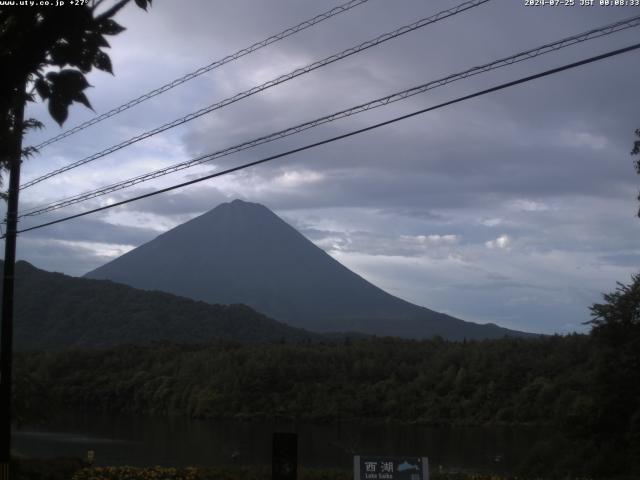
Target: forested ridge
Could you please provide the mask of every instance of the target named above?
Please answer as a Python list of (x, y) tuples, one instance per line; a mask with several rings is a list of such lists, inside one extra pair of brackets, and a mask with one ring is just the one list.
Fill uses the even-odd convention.
[(319, 340), (322, 336), (300, 329), (294, 328), (272, 319), (244, 305), (213, 305), (158, 291), (145, 291), (108, 281), (77, 278), (38, 269), (26, 262), (21, 261), (16, 264), (15, 341), (17, 350), (43, 350), (73, 347), (83, 348), (108, 347), (124, 343), (141, 344), (165, 340), (184, 343), (206, 342), (215, 339), (222, 339), (245, 342), (266, 342)]
[(33, 419), (43, 412), (54, 412), (57, 407), (146, 414), (183, 415), (198, 418), (260, 419), (281, 417), (315, 421), (361, 420), (448, 425), (546, 425), (554, 433), (546, 443), (532, 447), (531, 464), (570, 474), (593, 474), (597, 478), (623, 474), (640, 476), (640, 275), (633, 276), (633, 283), (604, 296), (605, 303), (592, 305), (592, 329), (590, 335), (547, 336), (529, 339), (507, 338), (496, 340), (451, 342), (438, 338), (416, 341), (384, 337), (350, 338), (312, 341), (303, 339), (253, 344), (220, 340), (199, 344), (157, 342), (145, 345), (124, 345), (103, 349), (77, 349), (20, 353), (15, 360), (15, 397), (18, 419)]
[(48, 398), (68, 405), (87, 406), (107, 410), (146, 413), (179, 414), (209, 418), (282, 416), (318, 420), (361, 418), (449, 424), (547, 424), (564, 418), (581, 405), (594, 368), (590, 359), (590, 343), (587, 337), (575, 335), (534, 340), (511, 340), (453, 343), (437, 339), (429, 341), (407, 341), (389, 338), (378, 338), (332, 344), (298, 344), (250, 345), (222, 342), (205, 345), (158, 344), (151, 346), (124, 346), (106, 350), (76, 350), (54, 353), (38, 353), (18, 356), (17, 368), (43, 387)]
[(604, 296), (604, 303), (592, 305), (592, 332), (588, 335), (549, 336), (529, 339), (505, 338), (498, 340), (452, 342), (437, 338), (418, 341), (373, 337), (321, 343), (299, 340), (294, 343), (249, 344), (220, 340), (203, 344), (156, 343), (143, 346), (127, 345), (97, 350), (79, 349), (18, 354), (15, 362), (16, 404), (19, 418), (30, 419), (61, 406), (119, 412), (186, 415), (201, 418), (236, 418), (247, 419), (284, 417), (314, 421), (369, 420), (446, 425), (547, 425), (553, 433), (545, 443), (533, 446), (527, 467), (529, 474), (585, 474), (603, 477), (640, 474), (640, 274), (630, 284)]

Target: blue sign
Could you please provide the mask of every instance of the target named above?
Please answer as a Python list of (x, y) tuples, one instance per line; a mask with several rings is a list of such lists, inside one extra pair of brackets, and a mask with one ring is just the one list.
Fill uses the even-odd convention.
[(362, 456), (354, 456), (354, 480), (429, 480), (428, 461), (427, 457), (384, 457)]

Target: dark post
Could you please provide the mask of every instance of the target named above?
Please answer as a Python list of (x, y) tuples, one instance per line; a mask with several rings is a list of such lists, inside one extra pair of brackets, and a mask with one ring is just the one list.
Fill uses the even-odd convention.
[(272, 480), (297, 480), (297, 434), (293, 433), (273, 433), (273, 440), (272, 463)]
[(11, 430), (12, 418), (11, 411), (13, 316), (14, 278), (15, 265), (17, 220), (22, 149), (22, 136), (23, 132), (25, 84), (21, 84), (14, 92), (15, 97), (13, 127), (13, 137), (15, 141), (13, 156), (9, 159), (9, 185), (7, 207), (4, 267), (2, 293), (0, 341), (0, 480), (9, 480), (9, 468), (11, 445)]

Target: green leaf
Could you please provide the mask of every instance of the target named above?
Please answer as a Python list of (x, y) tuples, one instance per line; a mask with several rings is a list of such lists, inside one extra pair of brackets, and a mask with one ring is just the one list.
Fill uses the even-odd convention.
[(81, 103), (91, 110), (93, 110), (93, 109), (88, 99), (84, 93), (82, 92), (81, 92), (74, 96), (73, 100), (77, 102)]
[(68, 115), (68, 108), (71, 103), (75, 101), (83, 104), (92, 110), (92, 107), (83, 90), (90, 86), (83, 73), (77, 70), (65, 69), (58, 72), (50, 72), (45, 76), (50, 83), (49, 107), (49, 111), (52, 117), (61, 125), (66, 119)]
[(51, 94), (50, 90), (49, 85), (45, 79), (43, 78), (38, 78), (35, 82), (35, 88), (39, 96), (44, 100), (48, 98), (49, 98), (50, 94)]
[(44, 124), (38, 120), (34, 118), (28, 118), (30, 119), (26, 119), (23, 123), (23, 132), (25, 132), (30, 129), (40, 129), (44, 128)]
[(147, 9), (147, 5), (151, 5), (151, 0), (135, 0), (136, 5), (146, 11)]
[(48, 109), (50, 114), (55, 121), (61, 126), (68, 117), (68, 103), (64, 103), (58, 98), (52, 97), (49, 101)]
[(120, 25), (112, 19), (105, 19), (100, 22), (99, 28), (100, 33), (104, 35), (116, 35), (120, 33), (126, 29)]
[(107, 54), (99, 50), (94, 57), (93, 64), (96, 68), (113, 74), (112, 66), (110, 58)]
[(77, 70), (65, 69), (60, 71), (54, 83), (58, 89), (62, 89), (67, 93), (69, 97), (73, 97), (73, 94), (77, 91), (81, 91), (90, 86), (83, 73)]
[(95, 42), (98, 47), (110, 48), (110, 45), (103, 35), (99, 34), (96, 34), (94, 38)]
[(54, 45), (49, 52), (50, 64), (61, 67), (69, 63), (68, 58), (68, 54), (67, 49), (60, 45)]
[(92, 60), (96, 54), (94, 52), (86, 49), (83, 49), (79, 58), (77, 62), (75, 62), (75, 66), (83, 73), (88, 73), (92, 68), (93, 63)]

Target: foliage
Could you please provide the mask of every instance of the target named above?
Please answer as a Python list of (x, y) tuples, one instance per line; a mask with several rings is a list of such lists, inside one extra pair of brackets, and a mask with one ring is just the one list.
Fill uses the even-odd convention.
[[(35, 101), (35, 94), (48, 103), (49, 114), (61, 125), (67, 119), (69, 106), (76, 101), (92, 108), (84, 91), (90, 86), (85, 76), (94, 68), (112, 73), (111, 61), (104, 49), (109, 47), (106, 36), (116, 35), (125, 29), (112, 18), (131, 0), (119, 0), (100, 14), (97, 10), (104, 0), (59, 8), (51, 2), (36, 2), (32, 5), (15, 7), (7, 6), (0, 7), (0, 62), (3, 72), (0, 78), (0, 168), (7, 168), (16, 151), (21, 149), (21, 139), (27, 129), (41, 127), (41, 123), (34, 119), (22, 120), (22, 112), (26, 101)], [(144, 9), (151, 4), (151, 0), (136, 0), (136, 4)], [(34, 153), (34, 149), (24, 149), (22, 155)]]
[[(206, 480), (271, 480), (271, 471), (270, 467), (248, 466), (226, 467), (189, 467), (181, 468), (156, 466), (152, 467), (113, 466), (107, 467), (90, 467), (76, 459), (49, 459), (45, 460), (29, 459), (16, 460), (16, 480)], [(552, 478), (548, 476), (527, 475), (511, 476), (504, 475), (433, 471), (429, 475), (432, 480), (539, 480)], [(308, 468), (298, 465), (298, 479), (303, 480), (351, 480), (353, 476), (352, 470), (319, 468)], [(594, 480), (593, 478), (575, 477), (564, 477), (564, 480)]]
[(570, 415), (579, 415), (585, 389), (590, 381), (590, 341), (584, 335), (527, 340), (509, 339), (479, 342), (453, 343), (437, 340), (416, 342), (385, 338), (330, 344), (245, 345), (223, 342), (206, 345), (158, 344), (146, 347), (126, 346), (101, 351), (81, 350), (19, 355), (16, 360), (17, 373), (28, 372), (49, 392), (49, 402), (82, 408), (90, 405), (103, 410), (138, 413), (179, 414), (202, 418), (267, 418), (282, 417), (326, 421), (361, 418), (392, 421), (450, 425), (515, 424), (561, 424)]
[[(152, 480), (156, 479), (169, 480), (267, 480), (271, 478), (271, 473), (269, 469), (256, 467), (219, 468), (188, 467), (182, 469), (162, 467), (143, 468), (133, 467), (95, 467), (81, 470), (74, 475), (71, 480)], [(326, 469), (313, 469), (299, 468), (298, 479), (303, 480), (350, 480), (354, 477), (350, 470)], [(433, 480), (524, 480), (531, 477), (519, 477), (485, 474), (453, 473), (432, 472), (430, 476)]]
[(12, 397), (12, 405), (16, 406), (13, 416), (13, 420), (18, 427), (26, 423), (35, 423), (47, 420), (47, 407), (48, 395), (41, 383), (36, 380), (29, 372), (23, 372), (23, 374), (13, 380)]
[[(0, 8), (0, 61), (6, 71), (2, 81), (15, 87), (25, 78), (32, 82), (35, 91), (48, 105), (51, 116), (61, 125), (67, 117), (69, 106), (76, 101), (92, 108), (84, 92), (89, 84), (84, 76), (94, 68), (113, 73), (110, 58), (104, 50), (109, 44), (105, 37), (116, 35), (125, 30), (113, 18), (130, 0), (120, 0), (101, 14), (96, 11), (103, 2), (85, 2), (72, 8), (59, 8), (37, 4), (26, 8)], [(136, 0), (137, 5), (146, 10), (152, 0)], [(50, 69), (57, 66), (58, 71)]]
[[(625, 474), (637, 474), (638, 403), (633, 396), (640, 379), (595, 335), (552, 336), (535, 339), (508, 339), (451, 343), (440, 339), (412, 341), (389, 338), (369, 338), (326, 344), (241, 344), (222, 341), (203, 345), (156, 344), (148, 346), (124, 346), (103, 350), (76, 350), (19, 354), (15, 363), (17, 377), (27, 372), (45, 392), (49, 411), (66, 408), (147, 414), (176, 414), (200, 418), (237, 419), (289, 418), (310, 421), (360, 420), (447, 425), (548, 425), (550, 434), (542, 443), (532, 446), (522, 471), (538, 477), (594, 474), (600, 479)], [(609, 374), (603, 368), (613, 365), (625, 374)]]
[[(91, 467), (77, 459), (56, 458), (58, 459), (13, 459), (15, 480), (268, 480), (272, 478), (270, 467), (250, 466), (222, 467), (189, 467), (181, 468), (157, 466), (153, 467), (112, 466), (108, 467)], [(538, 480), (553, 478), (549, 476), (529, 475), (514, 476), (440, 471), (431, 471), (429, 477), (433, 480)], [(298, 465), (298, 476), (299, 480), (351, 480), (353, 476), (352, 470), (320, 468), (307, 468), (303, 465)], [(588, 478), (571, 476), (562, 480), (594, 480), (592, 476)]]
[(632, 283), (629, 285), (625, 285), (619, 282), (616, 291), (603, 296), (606, 303), (600, 304), (594, 304), (591, 309), (593, 319), (589, 322), (595, 327), (597, 333), (611, 333), (620, 329), (625, 332), (634, 326), (640, 325), (640, 274), (632, 276)]
[[(75, 473), (71, 480), (166, 480), (200, 480), (206, 478), (199, 474), (197, 468), (187, 468), (181, 469), (170, 467), (162, 467), (158, 466), (150, 468), (144, 468), (124, 466), (125, 467), (100, 467), (86, 468)], [(220, 475), (215, 478), (225, 479), (226, 475)]]
[[(145, 346), (121, 346), (109, 349), (22, 353), (15, 358), (16, 378), (26, 378), (16, 386), (16, 398), (26, 399), (37, 410), (37, 397), (49, 412), (61, 407), (145, 414), (176, 414), (202, 418), (258, 419), (283, 417), (315, 421), (351, 419), (442, 425), (547, 425), (554, 434), (531, 449), (523, 471), (535, 476), (593, 474), (596, 479), (640, 475), (640, 324), (638, 314), (640, 274), (593, 306), (592, 334), (518, 339), (448, 342), (438, 338), (418, 342), (391, 338), (359, 338), (330, 342), (314, 339), (313, 343), (301, 339), (297, 343), (243, 344), (221, 340), (206, 344), (153, 343)], [(105, 284), (117, 289), (105, 302), (127, 306), (127, 287), (99, 281), (79, 281), (79, 290), (69, 289), (61, 312), (73, 312), (85, 297), (100, 294), (84, 290), (86, 284)], [(55, 278), (67, 281), (61, 274), (54, 278), (43, 276), (35, 290), (43, 299), (56, 294)], [(159, 302), (162, 311), (169, 311), (183, 299), (150, 291), (149, 303)], [(185, 300), (175, 306), (186, 311), (193, 302)], [(121, 335), (136, 331), (113, 329)], [(68, 318), (76, 322), (80, 317), (70, 314)], [(202, 308), (218, 308), (203, 303)]]
[[(155, 341), (201, 342), (216, 338), (246, 342), (297, 342), (309, 340), (317, 341), (321, 336), (279, 323), (243, 305), (212, 305), (160, 292), (143, 291), (108, 281), (83, 279), (39, 270), (25, 262), (18, 262), (16, 266), (15, 317), (15, 342), (17, 350), (42, 349), (58, 349), (66, 347), (105, 347), (125, 343), (148, 344)], [(17, 382), (23, 381), (22, 377), (16, 377)]]
[(36, 459), (16, 457), (11, 459), (13, 476), (11, 478), (15, 480), (68, 480), (77, 472), (87, 465), (80, 460), (72, 458)]
[[(604, 295), (605, 303), (592, 305), (592, 335), (595, 345), (595, 362), (593, 396), (594, 406), (591, 424), (593, 441), (600, 451), (606, 451), (610, 458), (624, 465), (621, 469), (629, 469), (640, 474), (640, 274), (632, 276), (632, 284), (624, 285), (619, 283), (616, 291)], [(630, 452), (629, 456), (620, 457), (619, 452)]]
[[(634, 142), (634, 146), (631, 153), (633, 155), (639, 155), (640, 153), (640, 129), (636, 129), (635, 134), (639, 139)], [(636, 171), (639, 175), (640, 173), (640, 159), (634, 162), (635, 164)], [(638, 215), (640, 218), (640, 208), (638, 211)], [(638, 196), (638, 200), (640, 201), (640, 193)]]

